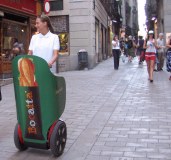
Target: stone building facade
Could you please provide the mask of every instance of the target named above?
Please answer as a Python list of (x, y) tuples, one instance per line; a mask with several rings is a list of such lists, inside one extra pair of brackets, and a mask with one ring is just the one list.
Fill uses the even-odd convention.
[[(62, 9), (52, 10), (50, 12), (48, 15), (51, 19), (55, 30), (55, 33), (59, 35), (61, 44), (61, 48), (57, 67), (59, 72), (63, 71), (76, 70), (78, 69), (78, 54), (79, 50), (84, 49), (88, 52), (88, 68), (92, 68), (99, 62), (107, 58), (110, 53), (109, 47), (108, 42), (109, 44), (109, 16), (101, 2), (98, 0), (63, 0), (61, 4), (57, 6), (62, 5)], [(50, 3), (55, 3), (55, 0), (50, 0)]]
[(151, 29), (155, 31), (155, 38), (157, 38), (159, 33), (161, 32), (165, 34), (165, 40), (170, 33), (171, 35), (171, 21), (170, 23), (171, 15), (171, 10), (170, 12), (171, 5), (171, 1), (169, 0), (148, 0), (150, 1), (146, 1), (146, 7), (147, 25), (147, 30), (151, 30)]
[(163, 32), (165, 34), (165, 38), (167, 38), (168, 35), (171, 34), (171, 20), (170, 22), (171, 16), (171, 9), (170, 11), (171, 5), (171, 1), (167, 0), (161, 0), (157, 1), (156, 19), (157, 33), (157, 34), (161, 32)]
[(137, 0), (122, 0), (122, 9), (123, 21), (122, 25), (123, 23), (123, 28), (125, 28), (125, 32), (127, 36), (128, 35), (137, 36), (139, 28), (138, 25), (138, 9)]

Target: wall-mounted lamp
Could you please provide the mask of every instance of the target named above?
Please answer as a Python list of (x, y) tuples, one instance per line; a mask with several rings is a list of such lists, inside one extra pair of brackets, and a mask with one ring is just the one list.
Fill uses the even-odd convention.
[(4, 12), (0, 11), (0, 17), (4, 17)]
[(117, 21), (115, 20), (111, 20), (115, 23), (117, 23)]
[(156, 18), (157, 17), (152, 17), (151, 19), (153, 22)]
[(157, 23), (157, 19), (155, 19), (155, 23)]

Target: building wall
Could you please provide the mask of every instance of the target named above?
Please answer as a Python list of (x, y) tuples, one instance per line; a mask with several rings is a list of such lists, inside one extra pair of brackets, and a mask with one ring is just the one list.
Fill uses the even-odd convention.
[[(63, 3), (64, 1), (63, 7), (64, 5), (64, 10), (56, 11), (51, 11), (49, 14), (49, 16), (55, 16), (60, 15), (58, 16), (63, 15), (69, 15), (70, 10), (69, 1), (71, 0), (64, 0)], [(51, 1), (55, 1), (53, 0), (48, 0)]]
[(157, 16), (158, 14), (157, 21), (157, 25), (158, 23), (157, 28), (157, 33), (164, 32), (162, 33), (166, 32), (164, 30), (164, 17), (163, 19), (164, 15), (163, 6), (164, 8), (163, 4), (163, 0), (159, 0), (161, 1), (158, 1), (158, 6), (157, 13), (158, 11)]
[[(138, 29), (136, 34), (135, 31), (136, 33), (135, 29), (135, 26), (133, 24), (135, 23), (138, 27), (138, 11), (137, 0), (122, 0), (122, 10), (123, 22), (123, 26), (127, 27), (126, 30), (127, 35), (129, 32), (129, 34), (134, 35), (138, 34)], [(131, 8), (130, 12), (127, 18), (126, 7), (126, 3), (128, 3)], [(133, 13), (134, 11), (132, 10), (134, 10), (133, 6), (135, 6), (136, 12), (137, 13)]]
[(79, 0), (81, 1), (70, 0), (70, 13), (69, 17), (70, 25), (70, 69), (77, 69), (78, 65), (78, 58), (77, 54), (80, 49), (84, 49), (88, 52), (89, 62), (92, 59), (90, 55), (92, 55), (92, 50), (91, 46), (92, 46), (91, 42), (92, 28), (92, 5), (90, 0)]
[(126, 8), (125, 10), (126, 5), (125, 7), (126, 3), (125, 5), (126, 1), (124, 0), (122, 0), (122, 4), (121, 8), (122, 6), (121, 10), (122, 14), (121, 12), (123, 18), (122, 23), (123, 27), (127, 26), (126, 25), (126, 17), (125, 19), (126, 15)]
[[(93, 48), (93, 50), (96, 56), (96, 61), (101, 61), (107, 57), (105, 57), (107, 54), (107, 47), (106, 42), (108, 37), (107, 36), (105, 32), (108, 28), (108, 15), (104, 8), (100, 2), (101, 1), (96, 0), (94, 13), (93, 16), (93, 26), (95, 26), (95, 19), (97, 19), (99, 22), (99, 30), (98, 28), (99, 33), (97, 34), (99, 34), (98, 38), (99, 36), (98, 42), (99, 46), (98, 44), (98, 51), (100, 52), (96, 53), (95, 52), (95, 27), (94, 27), (92, 31), (93, 31), (92, 35), (94, 35), (93, 38), (94, 45), (92, 46)], [(103, 35), (103, 41), (102, 38), (102, 33)], [(103, 46), (103, 51), (102, 49)]]
[[(105, 42), (102, 43), (100, 39), (101, 35), (101, 26), (104, 26), (103, 31), (103, 36), (105, 33), (104, 28), (108, 29), (107, 28), (107, 14), (104, 8), (100, 2), (101, 1), (96, 0), (95, 2), (95, 6), (94, 7), (93, 0), (82, 0), (78, 1), (70, 0), (70, 51), (70, 56), (71, 62), (70, 60), (71, 69), (77, 69), (78, 64), (77, 61), (78, 61), (77, 54), (80, 49), (86, 49), (88, 53), (89, 68), (93, 68), (96, 64), (98, 60), (97, 53), (95, 51), (95, 34), (96, 36), (95, 29), (95, 19), (98, 19), (99, 23), (99, 54), (102, 52), (101, 48), (104, 44)], [(100, 60), (102, 59), (101, 57)]]
[[(95, 29), (95, 19), (99, 19), (99, 35), (100, 35), (101, 27), (102, 26), (107, 29), (107, 14), (104, 8), (100, 2), (99, 0), (95, 0), (95, 10), (94, 7), (93, 0), (64, 0), (64, 10), (62, 11), (56, 11), (50, 12), (49, 16), (69, 15), (69, 39), (70, 37), (69, 44), (69, 56), (65, 57), (66, 65), (66, 70), (74, 70), (78, 69), (78, 56), (77, 54), (80, 49), (84, 49), (87, 50), (88, 54), (89, 68), (93, 68), (96, 65), (97, 61), (97, 55), (95, 52), (95, 34), (96, 36)], [(101, 52), (101, 46), (100, 36), (99, 37), (99, 52)]]
[(166, 39), (168, 35), (168, 33), (171, 33), (171, 21), (170, 23), (171, 15), (171, 9), (170, 11), (171, 5), (171, 1), (169, 0), (161, 0), (157, 1), (157, 8), (156, 12), (157, 18), (157, 27), (156, 38), (160, 32), (163, 32), (165, 36), (164, 40), (166, 40)]
[(168, 33), (169, 32), (170, 34), (171, 30), (171, 21), (170, 23), (171, 15), (171, 9), (170, 11), (171, 5), (171, 1), (169, 0), (164, 0), (163, 3), (163, 9), (164, 13), (163, 17), (164, 21), (164, 29), (165, 33)]

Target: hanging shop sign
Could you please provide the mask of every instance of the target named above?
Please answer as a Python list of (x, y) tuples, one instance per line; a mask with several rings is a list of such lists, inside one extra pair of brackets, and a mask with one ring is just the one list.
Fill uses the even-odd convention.
[(34, 0), (0, 0), (0, 7), (4, 7), (17, 10), (23, 12), (31, 14), (36, 15), (36, 1)]

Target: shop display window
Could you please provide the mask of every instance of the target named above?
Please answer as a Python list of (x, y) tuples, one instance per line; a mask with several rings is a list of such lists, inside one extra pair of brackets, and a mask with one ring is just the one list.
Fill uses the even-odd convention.
[(17, 23), (5, 22), (1, 22), (1, 37), (0, 46), (1, 60), (10, 60), (10, 61), (16, 56), (21, 54), (25, 54), (27, 41), (26, 37), (27, 35), (27, 27), (24, 25), (19, 24)]
[(68, 42), (69, 36), (68, 38), (69, 34), (67, 33), (62, 33), (58, 34), (60, 42), (60, 52), (59, 50), (60, 54), (65, 55), (63, 54), (68, 54), (69, 53), (68, 49), (69, 51), (68, 46)]

